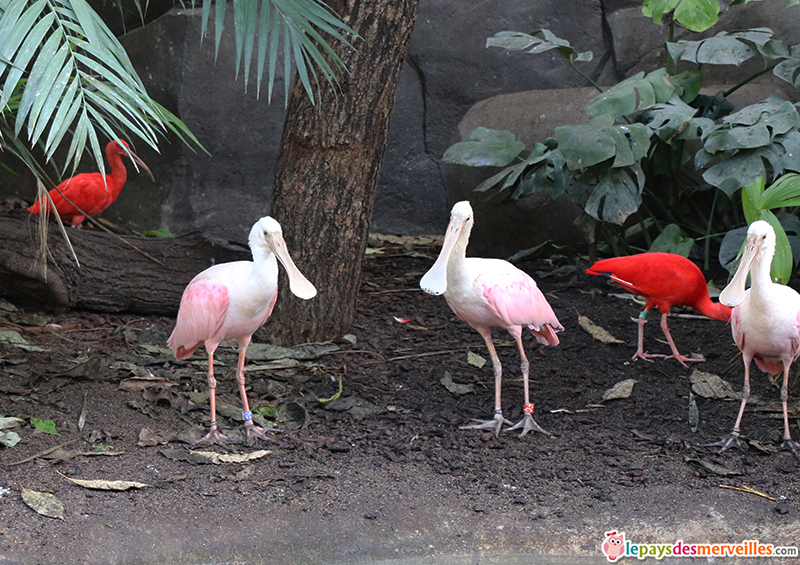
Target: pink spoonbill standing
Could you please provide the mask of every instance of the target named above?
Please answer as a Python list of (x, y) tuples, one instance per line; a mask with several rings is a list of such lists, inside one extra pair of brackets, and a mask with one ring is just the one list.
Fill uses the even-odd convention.
[(302, 299), (310, 299), (316, 295), (316, 289), (300, 272), (294, 264), (287, 250), (279, 223), (269, 216), (260, 219), (251, 229), (249, 243), (253, 257), (253, 261), (239, 261), (215, 265), (195, 276), (183, 293), (175, 327), (167, 343), (175, 353), (176, 360), (190, 357), (198, 346), (204, 345), (208, 355), (208, 382), (210, 393), (211, 423), (209, 433), (196, 443), (215, 443), (224, 447), (228, 437), (220, 432), (216, 420), (216, 382), (213, 369), (214, 352), (223, 340), (237, 339), (239, 353), (236, 371), (236, 378), (241, 398), (246, 439), (249, 444), (256, 437), (267, 440), (264, 429), (254, 425), (246, 394), (244, 372), (245, 354), (253, 333), (269, 319), (276, 301), (278, 276), (277, 257), (287, 272), (291, 292)]
[[(453, 206), (441, 253), (432, 267), (420, 281), (421, 289), (430, 294), (443, 295), (455, 314), (479, 332), (486, 343), (493, 365), (495, 380), (495, 413), (493, 419), (462, 427), (461, 429), (492, 429), (497, 437), (504, 423), (510, 425), (510, 429), (522, 428), (521, 437), (532, 431), (550, 434), (540, 427), (533, 418), (534, 405), (529, 400), (529, 365), (522, 341), (522, 330), (528, 328), (540, 343), (553, 346), (560, 343), (556, 333), (564, 329), (532, 277), (504, 260), (489, 258), (466, 258), (466, 250), (473, 223), (473, 211), (468, 201), (461, 201)], [(524, 390), (523, 420), (514, 424), (503, 417), (501, 406), (502, 367), (492, 340), (492, 327), (505, 328), (513, 337), (520, 353)]]
[[(783, 381), (781, 389), (784, 429), (782, 448), (790, 451), (800, 459), (800, 444), (791, 438), (787, 409), (789, 368), (800, 355), (800, 294), (790, 287), (773, 282), (770, 277), (771, 264), (775, 252), (776, 238), (774, 230), (768, 222), (757, 221), (750, 224), (740, 264), (732, 280), (720, 295), (720, 301), (732, 307), (731, 324), (733, 337), (742, 354), (744, 366), (744, 382), (741, 405), (731, 434), (721, 441), (711, 445), (720, 447), (719, 454), (733, 446), (742, 449), (747, 449), (740, 439), (740, 424), (750, 393), (750, 364), (753, 359), (762, 371), (773, 374), (783, 372)], [(745, 284), (749, 272), (751, 279), (751, 287), (745, 291)]]

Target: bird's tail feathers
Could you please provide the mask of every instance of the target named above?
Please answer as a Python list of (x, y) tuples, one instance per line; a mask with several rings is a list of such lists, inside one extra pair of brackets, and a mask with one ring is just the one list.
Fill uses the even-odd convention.
[(555, 346), (561, 342), (555, 332), (563, 330), (563, 327), (559, 326), (555, 329), (549, 324), (544, 324), (538, 328), (530, 324), (528, 328), (535, 337), (539, 343), (544, 345)]

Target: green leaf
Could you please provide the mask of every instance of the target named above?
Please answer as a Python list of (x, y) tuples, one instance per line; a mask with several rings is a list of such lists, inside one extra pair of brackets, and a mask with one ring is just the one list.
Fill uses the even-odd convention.
[(646, 75), (641, 72), (623, 81), (592, 99), (587, 106), (587, 113), (591, 117), (606, 115), (614, 117), (629, 115), (637, 111), (644, 110), (658, 103), (663, 103), (668, 101), (675, 88), (669, 81), (666, 70), (662, 68)]
[(793, 173), (789, 173), (781, 177), (760, 195), (760, 199), (757, 204), (759, 208), (766, 209), (772, 209), (784, 207), (800, 206), (800, 175)]
[(644, 175), (639, 167), (635, 166), (628, 169), (617, 169), (611, 168), (599, 177), (598, 181), (591, 193), (584, 209), (591, 216), (599, 220), (622, 225), (629, 216), (638, 210), (642, 200), (641, 195), (644, 185)]
[(466, 141), (457, 143), (448, 148), (443, 156), (443, 160), (449, 163), (480, 167), (485, 166), (507, 166), (526, 148), (523, 142), (516, 140), (516, 136), (512, 132), (505, 130), (496, 130), (480, 127), (470, 133)]
[(672, 17), (682, 25), (691, 31), (700, 32), (705, 31), (717, 23), (720, 8), (717, 0), (645, 0), (642, 10), (644, 15), (653, 19), (654, 23), (662, 26), (664, 16), (673, 11)]
[(773, 74), (779, 78), (793, 85), (796, 89), (800, 90), (800, 45), (796, 45), (791, 48), (790, 52), (785, 55), (786, 59), (777, 64), (773, 70)]
[(793, 264), (791, 247), (784, 229), (775, 214), (768, 210), (761, 210), (757, 219), (769, 222), (775, 231), (776, 237), (776, 248), (771, 267), (771, 276), (774, 281), (780, 284), (787, 284), (789, 280), (794, 263)]
[(683, 40), (667, 43), (667, 49), (671, 59), (675, 62), (682, 60), (697, 64), (730, 65), (740, 65), (745, 61), (753, 57), (757, 53), (744, 42), (752, 43), (759, 47), (766, 45), (773, 33), (767, 27), (737, 32), (721, 32), (712, 37), (694, 41)]
[(648, 127), (640, 123), (617, 125), (613, 123), (610, 117), (605, 116), (582, 125), (557, 127), (555, 133), (559, 148), (569, 168), (575, 170), (592, 166), (613, 158), (613, 167), (626, 167), (638, 162), (646, 155), (650, 145)]
[(717, 127), (713, 121), (707, 118), (694, 118), (697, 110), (685, 103), (675, 92), (666, 104), (658, 104), (650, 108), (643, 113), (642, 120), (659, 138), (666, 142), (671, 142), (673, 138), (686, 139), (701, 139)]
[(670, 76), (669, 80), (676, 88), (683, 91), (681, 98), (687, 104), (692, 102), (700, 92), (703, 85), (703, 76), (699, 69), (691, 69), (677, 75)]
[(760, 210), (764, 208), (760, 205), (761, 197), (765, 187), (764, 177), (758, 177), (752, 182), (742, 188), (742, 198), (743, 210), (745, 217), (745, 221), (749, 224), (757, 220)]
[(54, 421), (50, 420), (39, 419), (31, 416), (31, 422), (35, 428), (44, 433), (51, 435), (59, 435), (56, 429)]
[(41, 352), (46, 350), (40, 347), (32, 345), (16, 331), (10, 330), (0, 330), (0, 344), (15, 347), (27, 351)]
[(687, 258), (694, 244), (694, 239), (686, 236), (677, 224), (668, 224), (653, 242), (647, 252), (663, 252), (677, 254)]
[[(487, 39), (486, 47), (498, 47), (513, 51), (523, 51), (534, 54), (546, 52), (555, 49), (565, 58), (577, 61), (591, 61), (593, 57), (592, 51), (580, 52), (575, 51), (567, 40), (558, 37), (547, 29), (539, 29), (530, 34), (512, 31), (502, 31)], [(542, 33), (542, 37), (536, 36)]]
[(784, 155), (780, 147), (773, 144), (772, 146), (738, 151), (733, 155), (726, 157), (706, 170), (702, 175), (704, 180), (710, 184), (722, 190), (731, 198), (738, 189), (752, 182), (758, 177), (769, 178), (770, 174), (765, 164), (769, 162), (771, 170), (782, 170)]

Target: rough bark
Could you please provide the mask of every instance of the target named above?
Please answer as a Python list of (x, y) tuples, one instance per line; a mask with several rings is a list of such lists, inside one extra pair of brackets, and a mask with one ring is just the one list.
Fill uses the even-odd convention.
[[(81, 266), (76, 265), (62, 235), (54, 222), (49, 225), (48, 242), (49, 254), (46, 277), (44, 268), (37, 258), (39, 245), (36, 220), (26, 213), (0, 217), (0, 290), (16, 303), (45, 309), (72, 308), (104, 312), (128, 312), (146, 314), (174, 315), (177, 311), (184, 288), (196, 274), (215, 263), (250, 259), (249, 249), (232, 245), (227, 242), (212, 242), (198, 234), (166, 239), (129, 236), (118, 237), (99, 231), (68, 229), (68, 234)], [(142, 250), (137, 251), (129, 243)]]
[(361, 269), (386, 142), (399, 74), (413, 28), (417, 4), (417, 0), (347, 0), (332, 6), (360, 37), (354, 40), (354, 50), (337, 43), (334, 47), (350, 73), (341, 77), (338, 90), (324, 84), (316, 105), (312, 104), (300, 85), (296, 83), (290, 99), (277, 166), (271, 208), (272, 215), (281, 223), (288, 246), (299, 267), (318, 288), (318, 296), (311, 300), (287, 299), (287, 291), (280, 293), (272, 321), (267, 330), (274, 341), (288, 343), (323, 340), (340, 336), (347, 331), (353, 319)]

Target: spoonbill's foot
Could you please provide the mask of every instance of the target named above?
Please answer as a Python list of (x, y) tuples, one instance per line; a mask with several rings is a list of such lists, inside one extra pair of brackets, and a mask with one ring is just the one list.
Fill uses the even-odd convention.
[(688, 368), (686, 364), (688, 362), (705, 362), (705, 358), (697, 358), (689, 357), (679, 354), (678, 356), (672, 355), (666, 355), (660, 356), (666, 359), (675, 359), (685, 367)]
[(652, 354), (639, 350), (632, 356), (631, 360), (634, 360), (638, 358), (649, 362), (653, 362), (653, 358), (662, 357), (665, 355)]
[(790, 451), (800, 462), (800, 443), (799, 443), (789, 438), (783, 441), (780, 446), (780, 449)]
[(721, 447), (716, 453), (720, 454), (733, 447), (747, 453), (748, 449), (747, 443), (741, 440), (747, 438), (741, 435), (738, 429), (734, 429), (729, 436), (717, 442), (701, 445), (704, 447)]
[(523, 437), (528, 433), (532, 431), (541, 433), (549, 436), (554, 437), (551, 433), (541, 428), (533, 418), (531, 409), (531, 413), (526, 411), (522, 420), (513, 426), (504, 430), (507, 431), (522, 428), (522, 431), (519, 437)]
[(503, 425), (505, 424), (512, 425), (512, 422), (504, 418), (501, 411), (496, 411), (494, 418), (491, 420), (478, 420), (474, 419), (472, 420), (478, 423), (472, 425), (462, 426), (458, 429), (493, 429), (495, 437), (498, 437)]
[(638, 352), (631, 358), (633, 359), (640, 358), (652, 362), (653, 358), (670, 359), (675, 359), (683, 366), (688, 368), (686, 362), (704, 362), (706, 359), (689, 357), (681, 354), (675, 355), (657, 354), (653, 354), (642, 352)]
[(229, 437), (221, 433), (218, 429), (216, 423), (211, 425), (209, 433), (197, 441), (191, 444), (191, 448), (200, 445), (212, 444), (217, 445), (226, 450), (232, 449), (225, 442), (230, 441)]
[(245, 420), (244, 429), (245, 427), (245, 445), (250, 446), (253, 444), (255, 437), (267, 441), (278, 441), (273, 438), (266, 435), (267, 432), (278, 432), (283, 431), (272, 428), (268, 430), (264, 428), (255, 425), (252, 420)]

